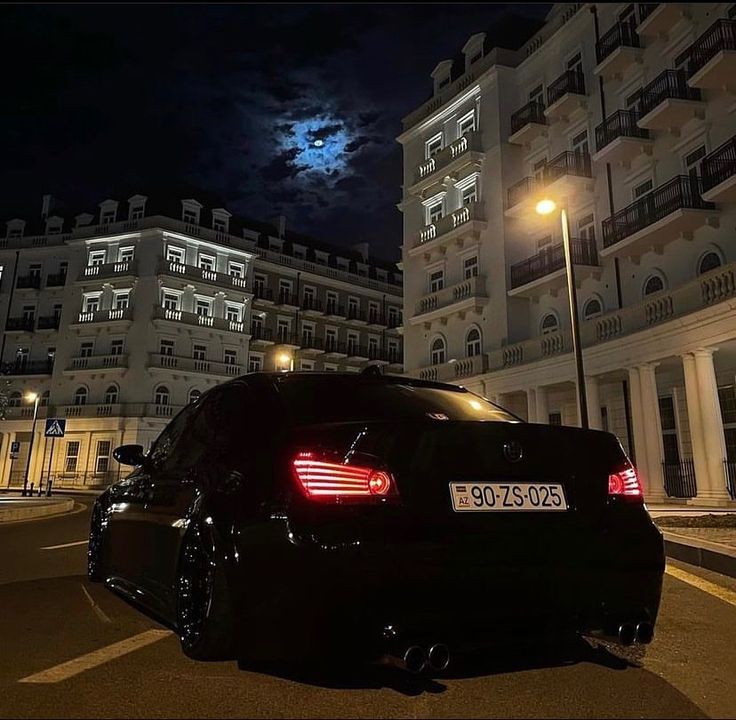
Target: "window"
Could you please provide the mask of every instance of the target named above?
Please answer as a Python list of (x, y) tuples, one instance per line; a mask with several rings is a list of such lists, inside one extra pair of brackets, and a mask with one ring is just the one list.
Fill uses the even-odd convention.
[(437, 337), (432, 342), (430, 348), (431, 364), (434, 365), (444, 364), (446, 361), (446, 347), (444, 339), (441, 337)]
[(581, 75), (583, 72), (581, 52), (578, 52), (569, 59), (567, 63), (567, 69), (574, 71)]
[(242, 309), (240, 306), (232, 304), (226, 304), (225, 311), (225, 316), (227, 320), (235, 322), (242, 322)]
[(20, 392), (15, 391), (11, 393), (8, 399), (8, 407), (21, 407), (22, 396)]
[(144, 205), (139, 206), (131, 207), (129, 219), (132, 220), (141, 220), (144, 216)]
[(135, 248), (133, 247), (121, 247), (118, 251), (118, 262), (129, 262), (133, 260), (134, 256)]
[(314, 361), (302, 359), (300, 362), (300, 370), (306, 371), (310, 371), (314, 370), (314, 365), (315, 367)]
[(544, 183), (544, 175), (547, 162), (547, 158), (546, 156), (532, 164), (532, 176), (537, 183)]
[(354, 318), (358, 316), (359, 310), (359, 300), (354, 297), (348, 297), (348, 318)]
[(442, 136), (443, 135), (439, 134), (428, 140), (425, 144), (425, 155), (427, 159), (432, 157), (439, 153), (442, 149)]
[(634, 112), (639, 113), (642, 96), (642, 89), (640, 88), (626, 97), (624, 102), (627, 109)]
[(587, 155), (589, 151), (588, 138), (588, 133), (586, 129), (580, 133), (574, 136), (571, 140), (571, 149), (574, 154), (580, 156)]
[(292, 285), (291, 281), (280, 279), (279, 282), (279, 302), (283, 304), (285, 303), (289, 303), (292, 289)]
[(101, 265), (105, 263), (106, 254), (106, 250), (103, 249), (99, 250), (93, 250), (89, 252), (88, 257), (88, 267), (97, 266)]
[(126, 291), (115, 292), (114, 297), (114, 309), (124, 309), (129, 307), (130, 297), (130, 290), (124, 290)]
[(15, 362), (15, 368), (20, 369), (25, 368), (29, 360), (30, 350), (28, 347), (18, 347), (16, 351)]
[(79, 387), (76, 391), (74, 397), (74, 405), (79, 406), (86, 405), (88, 396), (88, 390), (84, 387)]
[(198, 214), (193, 209), (184, 208), (183, 210), (182, 217), (184, 222), (190, 224), (198, 224)]
[(355, 355), (359, 344), (359, 335), (356, 333), (348, 332), (347, 337), (347, 351), (349, 355)]
[(192, 389), (189, 393), (188, 400), (189, 404), (190, 404), (197, 401), (201, 395), (201, 391), (197, 389)]
[(164, 406), (169, 405), (170, 397), (170, 392), (166, 386), (158, 386), (155, 391), (154, 396), (154, 403), (159, 406)]
[(541, 325), (541, 331), (543, 335), (551, 333), (557, 331), (559, 328), (559, 322), (557, 316), (553, 313), (549, 313), (544, 316)]
[(106, 390), (105, 395), (105, 404), (115, 404), (118, 402), (119, 392), (118, 387), (114, 384), (109, 386)]
[(185, 264), (185, 252), (184, 248), (179, 247), (171, 245), (168, 245), (166, 249), (166, 260), (172, 262), (180, 264)]
[(237, 351), (235, 350), (226, 349), (224, 352), (224, 363), (227, 365), (237, 365)]
[(338, 294), (332, 291), (327, 291), (326, 296), (326, 314), (334, 314), (337, 312)]
[(582, 240), (586, 240), (595, 241), (595, 229), (594, 216), (593, 214), (589, 214), (578, 220), (578, 237)]
[(211, 300), (207, 298), (196, 298), (195, 303), (195, 311), (198, 316), (203, 317), (209, 317), (211, 314)]
[(228, 261), (228, 274), (233, 277), (240, 278), (245, 278), (245, 265), (242, 263), (232, 261)]
[(643, 295), (646, 296), (665, 290), (665, 286), (663, 278), (658, 275), (651, 275), (644, 284)]
[(287, 341), (290, 331), (290, 324), (288, 320), (282, 319), (277, 319), (277, 331), (278, 341), (283, 343)]
[(302, 323), (302, 345), (306, 347), (310, 347), (313, 343), (314, 333), (315, 326), (311, 323)]
[(450, 81), (450, 76), (448, 75), (443, 78), (443, 79), (439, 81), (438, 85), (438, 89), (441, 89), (449, 85)]
[(66, 453), (64, 469), (66, 473), (71, 473), (76, 472), (80, 446), (80, 441), (67, 441), (66, 446)]
[(583, 317), (587, 320), (598, 316), (602, 314), (602, 305), (601, 301), (597, 298), (590, 298), (585, 304), (583, 310)]
[(677, 435), (676, 410), (672, 396), (658, 398), (660, 414), (661, 427), (663, 446), (663, 459), (665, 466), (665, 473), (668, 469), (665, 465), (672, 464), (679, 464), (680, 460), (679, 447)]
[(225, 220), (221, 218), (213, 218), (213, 229), (217, 232), (223, 233), (227, 232), (227, 224)]
[(368, 337), (368, 355), (370, 359), (376, 359), (378, 355), (379, 347), (379, 343), (378, 338), (374, 337)]
[(684, 159), (684, 169), (686, 174), (693, 178), (697, 179), (700, 172), (701, 163), (706, 154), (706, 149), (704, 145), (701, 145), (700, 147), (686, 155)]
[(192, 352), (193, 359), (197, 360), (204, 361), (206, 357), (206, 346), (199, 344), (194, 344)]
[(175, 348), (175, 341), (166, 339), (160, 339), (160, 354), (166, 356), (173, 356)]
[(47, 233), (49, 235), (60, 234), (62, 231), (62, 224), (58, 222), (53, 223), (49, 222), (48, 224)]
[(548, 415), (549, 424), (555, 426), (562, 426), (562, 417), (560, 412), (553, 412)]
[(101, 224), (105, 225), (115, 223), (116, 210), (108, 210), (103, 213), (101, 219)]
[(34, 305), (24, 305), (22, 308), (22, 316), (25, 321), (32, 324), (35, 318), (35, 313), (36, 309)]
[(178, 294), (170, 292), (164, 291), (162, 301), (162, 305), (165, 309), (172, 310), (178, 310), (180, 297)]
[(399, 345), (397, 341), (393, 340), (388, 340), (388, 349), (389, 361), (393, 363), (401, 362), (401, 358), (399, 354)]
[(86, 341), (81, 343), (80, 348), (80, 357), (90, 357), (93, 355), (94, 347), (94, 341)]
[(120, 355), (123, 353), (124, 345), (124, 339), (111, 339), (110, 354), (113, 355)]
[(256, 295), (263, 295), (263, 291), (266, 285), (266, 276), (261, 274), (254, 274), (254, 291)]
[(325, 349), (327, 352), (336, 350), (338, 343), (338, 330), (334, 328), (327, 328), (325, 331)]
[(315, 297), (316, 293), (314, 287), (305, 286), (303, 290), (303, 307), (306, 309), (310, 309), (314, 308), (315, 304)]
[(438, 222), (442, 218), (443, 214), (443, 203), (441, 200), (428, 206), (427, 207), (427, 223), (430, 224)]
[(635, 200), (643, 196), (652, 191), (653, 187), (653, 183), (651, 179), (649, 179), (633, 188), (633, 199)]
[(198, 264), (199, 268), (205, 270), (214, 271), (216, 264), (216, 259), (214, 256), (203, 254), (199, 254)]
[(42, 394), (40, 402), (40, 406), (45, 407), (47, 407), (49, 403), (50, 396), (50, 392), (47, 390), (42, 393)]
[(530, 91), (528, 96), (531, 103), (536, 103), (544, 106), (544, 88), (542, 83), (536, 86)]
[(460, 120), (458, 122), (458, 137), (462, 137), (468, 133), (475, 131), (476, 127), (475, 122), (475, 113), (471, 112)]
[(481, 354), (481, 349), (482, 343), (480, 330), (477, 328), (471, 328), (466, 335), (466, 357), (473, 357)]
[(474, 255), (475, 256), (468, 257), (463, 260), (463, 275), (465, 280), (478, 276), (478, 257)]
[(53, 367), (53, 365), (55, 358), (56, 348), (54, 347), (48, 347), (47, 350), (47, 363), (49, 367)]
[(94, 312), (98, 311), (100, 306), (100, 295), (94, 295), (92, 296), (85, 296), (83, 303), (83, 310), (85, 313)]
[(444, 270), (440, 269), (432, 272), (429, 275), (429, 292), (432, 293), (438, 292), (439, 290), (443, 289), (444, 285)]
[(374, 324), (380, 321), (379, 307), (378, 303), (373, 301), (369, 301), (368, 316), (369, 314), (369, 322)]
[(334, 372), (338, 370), (338, 366), (335, 364), (330, 364), (326, 363), (323, 365), (324, 371), (330, 372)]
[(261, 355), (250, 354), (248, 364), (248, 372), (259, 372), (262, 368), (263, 359)]
[(390, 327), (397, 327), (400, 321), (399, 310), (395, 307), (389, 307), (388, 312), (388, 319)]
[(715, 269), (722, 265), (721, 257), (715, 251), (708, 251), (701, 258), (698, 265), (698, 274), (703, 274)]
[(477, 194), (477, 183), (473, 182), (471, 185), (462, 190), (462, 205), (465, 206), (475, 202), (477, 202), (478, 197)]

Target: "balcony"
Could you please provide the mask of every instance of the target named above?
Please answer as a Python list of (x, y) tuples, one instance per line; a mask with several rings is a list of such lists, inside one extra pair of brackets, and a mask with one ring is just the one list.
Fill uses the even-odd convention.
[(643, 50), (640, 46), (640, 39), (633, 24), (629, 22), (618, 22), (602, 36), (596, 44), (596, 51), (597, 65), (594, 72), (604, 78), (621, 78), (624, 73), (631, 70), (632, 65), (642, 62)]
[(329, 355), (335, 357), (345, 357), (347, 353), (346, 343), (334, 340), (330, 337), (325, 337), (324, 349), (325, 355)]
[(379, 311), (374, 311), (368, 310), (367, 321), (368, 325), (375, 327), (387, 327), (388, 323), (387, 316), (383, 313)]
[(472, 310), (479, 311), (489, 302), (486, 292), (485, 276), (476, 276), (424, 296), (416, 302), (414, 316), (410, 319), (411, 325), (416, 325), (443, 317)]
[(48, 375), (52, 374), (53, 368), (53, 361), (46, 360), (42, 361), (17, 361), (3, 363), (0, 374), (14, 376), (39, 375)]
[(182, 277), (203, 282), (221, 287), (231, 288), (239, 290), (245, 291), (247, 287), (247, 280), (244, 278), (195, 266), (188, 265), (165, 259), (160, 259), (156, 273), (161, 274), (167, 274), (176, 277)]
[(243, 365), (213, 361), (191, 357), (150, 353), (148, 359), (147, 368), (162, 368), (184, 372), (190, 372), (216, 376), (236, 377), (244, 373)]
[(297, 296), (295, 293), (288, 291), (280, 290), (274, 301), (274, 305), (288, 308), (299, 309), (299, 301)]
[(324, 339), (313, 335), (306, 334), (302, 334), (299, 340), (301, 350), (304, 355), (313, 355), (322, 354), (324, 351)]
[(95, 371), (107, 369), (124, 369), (128, 367), (128, 356), (124, 354), (115, 354), (111, 355), (76, 357), (70, 358), (69, 364), (64, 371), (64, 375), (81, 371)]
[(166, 308), (156, 305), (154, 307), (152, 316), (154, 320), (164, 320), (223, 331), (228, 331), (238, 333), (242, 333), (246, 332), (245, 325), (242, 321), (229, 320), (224, 318), (198, 314), (175, 309)]
[(119, 308), (103, 310), (98, 310), (79, 313), (75, 324), (84, 324), (102, 322), (124, 321), (131, 322), (133, 318), (133, 310), (130, 306), (126, 308)]
[(55, 407), (55, 414), (70, 418), (94, 418), (117, 417), (173, 417), (184, 407), (180, 405), (145, 403), (116, 403), (114, 404), (86, 404), (59, 406)]
[(271, 288), (264, 287), (257, 283), (254, 287), (254, 294), (253, 298), (254, 302), (258, 302), (266, 304), (273, 304), (273, 300), (274, 296), (273, 291)]
[(40, 289), (41, 282), (41, 278), (40, 274), (33, 274), (29, 275), (16, 277), (16, 288), (21, 289)]
[(704, 158), (701, 164), (703, 191), (702, 195), (703, 199), (710, 202), (731, 203), (736, 201), (736, 135)]
[(687, 73), (683, 70), (665, 70), (651, 82), (643, 88), (642, 93), (640, 110), (639, 127), (651, 130), (665, 130), (679, 132), (684, 125), (695, 117), (704, 117), (704, 104), (701, 99), (700, 89), (690, 87), (687, 82)]
[[(511, 288), (508, 292), (509, 296), (537, 297), (548, 292), (555, 296), (559, 290), (566, 287), (565, 257), (563, 244), (559, 243), (544, 249), (523, 261), (513, 264), (510, 269)], [(570, 238), (572, 263), (576, 266), (575, 276), (578, 281), (587, 276), (600, 270), (595, 240), (586, 238)]]
[(357, 323), (361, 324), (365, 324), (367, 323), (365, 311), (355, 307), (348, 306), (347, 311), (346, 318)]
[(420, 230), (415, 238), (414, 245), (409, 251), (409, 255), (417, 256), (456, 240), (461, 240), (467, 237), (477, 237), (486, 226), (483, 216), (483, 203), (474, 202), (462, 207), (441, 218), (435, 223), (431, 223)]
[(41, 316), (38, 318), (37, 327), (38, 330), (55, 330), (59, 328), (60, 322), (60, 315), (53, 315), (51, 316)]
[(514, 144), (529, 145), (538, 137), (543, 136), (547, 136), (548, 132), (547, 127), (547, 119), (544, 113), (545, 108), (543, 102), (531, 101), (511, 115), (511, 134), (508, 139), (508, 142)]
[(85, 266), (81, 271), (77, 279), (77, 283), (81, 283), (88, 282), (92, 280), (112, 278), (136, 275), (137, 271), (135, 260), (124, 261)]
[(403, 323), (402, 313), (399, 313), (395, 316), (389, 315), (387, 322), (387, 326), (389, 329), (393, 329), (401, 327)]
[(690, 62), (689, 69), (690, 75), (688, 83), (691, 87), (703, 89), (729, 89), (733, 90), (736, 83), (736, 20), (730, 19), (719, 19), (708, 28), (693, 44), (690, 49)]
[(48, 274), (46, 278), (46, 287), (60, 287), (66, 284), (67, 272), (59, 272), (61, 273)]
[(640, 128), (637, 123), (640, 116), (635, 110), (618, 110), (595, 128), (596, 152), (593, 158), (593, 162), (616, 163), (628, 165), (637, 157), (642, 154), (652, 155), (653, 142), (647, 129)]
[(302, 338), (299, 334), (283, 331), (281, 332), (277, 332), (274, 338), (274, 343), (277, 345), (284, 346), (288, 349), (300, 349)]
[(641, 37), (658, 38), (667, 36), (677, 23), (684, 18), (690, 17), (687, 11), (687, 3), (648, 3), (639, 5), (639, 12), (640, 22), (637, 28), (637, 32)]
[(323, 305), (322, 301), (316, 298), (303, 297), (301, 307), (304, 315), (313, 315), (317, 316), (323, 314)]
[(251, 344), (273, 344), (273, 332), (271, 328), (263, 327), (264, 326), (251, 325), (251, 341), (250, 339)]
[[(33, 403), (29, 406), (28, 405), (16, 406), (6, 406), (5, 411), (5, 420), (33, 420), (34, 410)], [(48, 413), (48, 406), (39, 405), (37, 412), (37, 418), (46, 418)]]
[(544, 112), (545, 116), (552, 122), (567, 118), (576, 110), (585, 108), (587, 104), (584, 75), (579, 70), (567, 70), (549, 86), (547, 92), (548, 98), (547, 107)]
[(704, 201), (700, 194), (701, 188), (700, 178), (687, 176), (677, 176), (602, 222), (604, 248), (600, 254), (604, 257), (620, 255), (638, 257), (648, 250), (660, 248), (665, 244), (683, 234), (689, 234), (706, 223), (717, 214), (712, 203)]
[(12, 317), (7, 319), (5, 330), (7, 332), (34, 332), (34, 317)]
[(441, 382), (448, 381), (453, 381), (475, 376), (486, 372), (488, 368), (488, 355), (484, 353), (473, 357), (458, 359), (453, 359), (443, 364), (426, 367), (414, 373), (422, 380), (437, 381)]
[(483, 151), (480, 132), (474, 131), (467, 133), (459, 138), (430, 158), (422, 162), (416, 169), (414, 175), (414, 183), (408, 191), (412, 194), (419, 195), (426, 189), (446, 176), (456, 174), (469, 164), (475, 164), (479, 170), (483, 159)]
[(370, 354), (369, 350), (366, 346), (355, 343), (348, 342), (346, 345), (346, 351), (347, 359), (356, 361), (367, 360), (370, 358)]

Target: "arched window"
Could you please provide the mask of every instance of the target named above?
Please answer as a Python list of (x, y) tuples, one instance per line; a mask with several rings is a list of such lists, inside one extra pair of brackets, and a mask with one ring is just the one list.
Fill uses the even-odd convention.
[(722, 265), (722, 260), (718, 253), (711, 251), (707, 251), (701, 258), (698, 265), (698, 274), (703, 274), (719, 267)]
[(646, 296), (659, 292), (665, 289), (664, 279), (659, 275), (651, 275), (644, 284), (643, 295)]
[(192, 403), (197, 401), (201, 395), (201, 391), (197, 389), (192, 389), (189, 394), (189, 403)]
[(154, 397), (154, 401), (156, 405), (164, 406), (169, 404), (170, 397), (170, 393), (167, 387), (162, 385), (156, 388)]
[(86, 387), (79, 387), (76, 391), (74, 397), (74, 405), (85, 405), (87, 402), (88, 392)]
[(445, 364), (446, 360), (446, 345), (444, 340), (441, 336), (435, 338), (432, 342), (430, 347), (431, 355), (431, 365)]
[(20, 407), (21, 403), (22, 397), (21, 393), (16, 391), (10, 394), (8, 401), (8, 407)]
[(118, 387), (114, 383), (107, 388), (105, 395), (105, 404), (111, 405), (112, 404), (117, 404), (119, 396), (119, 391)]
[(467, 357), (473, 357), (481, 354), (481, 350), (482, 342), (480, 330), (473, 326), (468, 332), (466, 336), (466, 353)]
[(585, 320), (590, 319), (598, 316), (602, 314), (602, 303), (598, 298), (594, 297), (588, 300), (585, 304), (583, 310), (583, 316)]
[(50, 394), (51, 393), (47, 390), (42, 393), (40, 403), (41, 406), (48, 406), (49, 402)]
[(541, 325), (541, 330), (542, 334), (546, 334), (554, 332), (559, 329), (559, 322), (557, 316), (553, 313), (549, 313), (544, 316)]

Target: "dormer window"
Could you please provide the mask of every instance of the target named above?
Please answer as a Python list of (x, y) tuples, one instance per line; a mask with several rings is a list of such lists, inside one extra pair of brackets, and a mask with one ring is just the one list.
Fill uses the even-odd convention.
[(20, 219), (15, 219), (7, 222), (7, 237), (11, 238), (15, 238), (22, 237), (24, 233), (25, 221)]
[(450, 84), (450, 75), (448, 74), (442, 79), (438, 82), (438, 89), (441, 89), (445, 87)]
[(111, 224), (115, 222), (115, 217), (116, 213), (113, 209), (109, 211), (105, 211), (102, 215), (101, 220), (101, 224), (106, 225)]
[(317, 264), (324, 265), (328, 265), (328, 254), (322, 251), (315, 250), (315, 260)]
[(302, 247), (303, 246), (294, 245), (292, 248), (293, 255), (295, 258), (303, 260), (306, 259), (306, 248)]
[(465, 59), (465, 72), (475, 63), (483, 57), (484, 42), (486, 37), (486, 33), (477, 33), (470, 37), (463, 47), (462, 49)]
[(220, 218), (213, 218), (213, 228), (216, 232), (225, 233), (226, 231), (226, 224), (224, 220)]
[(212, 210), (212, 229), (219, 233), (229, 233), (229, 221), (231, 214), (223, 208), (217, 208)]
[(131, 207), (129, 219), (132, 220), (141, 220), (144, 216), (144, 206), (142, 205)]
[(185, 208), (183, 212), (182, 218), (185, 223), (190, 224), (198, 224), (198, 214), (193, 210)]
[(452, 60), (444, 60), (439, 62), (431, 74), (434, 82), (434, 90), (435, 94), (440, 90), (449, 85), (451, 81), (451, 76)]
[(46, 226), (46, 234), (51, 235), (60, 234), (62, 231), (63, 223), (63, 219), (59, 217), (55, 216), (47, 219)]
[(13, 228), (8, 231), (8, 237), (13, 238), (22, 237), (23, 232), (22, 229), (18, 228)]
[(118, 205), (118, 202), (114, 200), (107, 200), (99, 204), (100, 211), (99, 224), (106, 225), (112, 224), (116, 221), (116, 217)]
[(200, 212), (202, 205), (194, 199), (182, 199), (182, 219), (186, 224), (198, 225), (200, 221)]
[(142, 195), (135, 195), (129, 198), (128, 197), (129, 211), (129, 221), (133, 221), (143, 219), (145, 212), (145, 204), (147, 200), (147, 197)]
[(346, 259), (342, 258), (338, 258), (337, 257), (336, 262), (338, 269), (346, 272), (349, 271), (349, 261)]
[(276, 238), (269, 237), (269, 250), (280, 253), (282, 252), (283, 245), (283, 241)]

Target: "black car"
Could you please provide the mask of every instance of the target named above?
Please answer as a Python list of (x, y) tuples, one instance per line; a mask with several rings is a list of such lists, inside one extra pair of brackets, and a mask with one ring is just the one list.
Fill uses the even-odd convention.
[(635, 469), (612, 433), (530, 424), (462, 387), (370, 373), (306, 373), (253, 373), (219, 385), (182, 410), (163, 431), (145, 456), (140, 445), (125, 445), (114, 451), (118, 462), (136, 467), (132, 474), (103, 493), (94, 505), (88, 553), (88, 576), (129, 598), (177, 629), (185, 654), (198, 659), (234, 656), (263, 662), (312, 660), (318, 657), (397, 658), (411, 671), (445, 668), (450, 654), (531, 633), (556, 637), (569, 633), (605, 637), (624, 644), (651, 642), (659, 605), (664, 565), (663, 539), (647, 512)]

